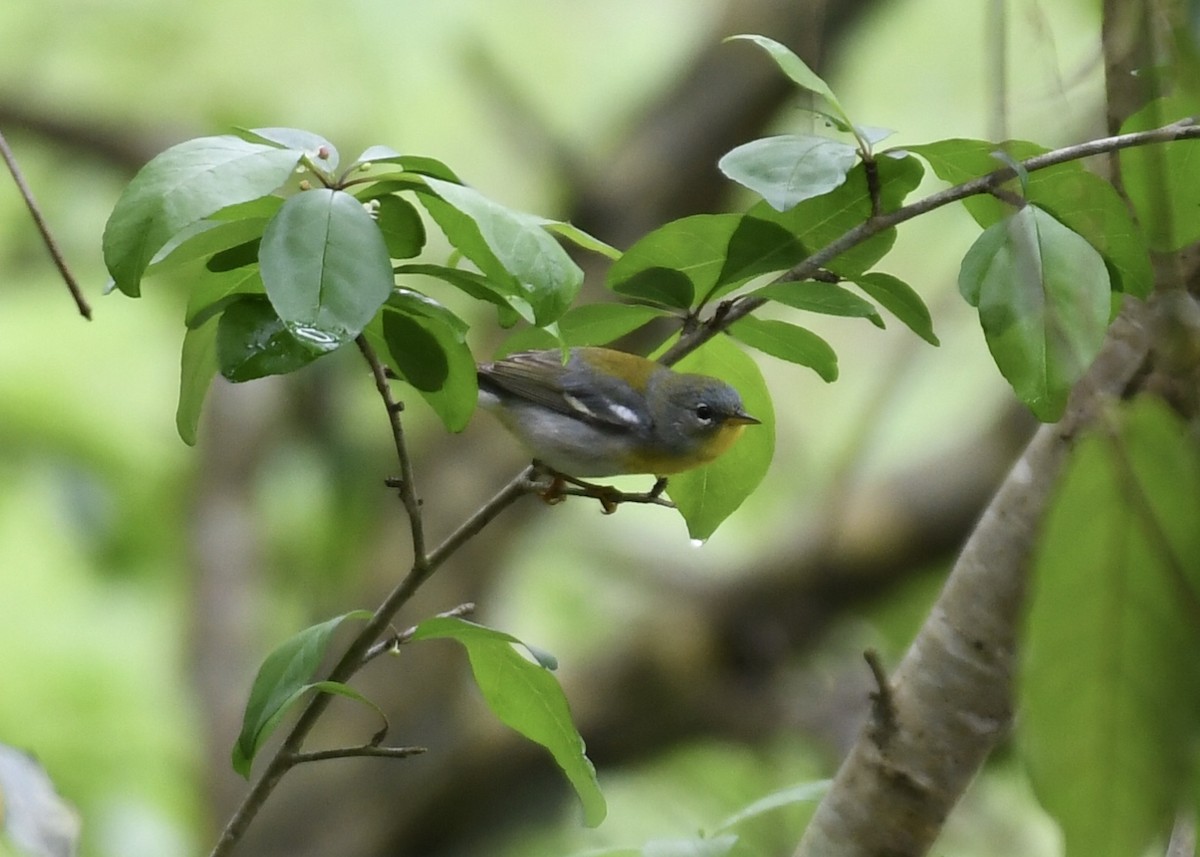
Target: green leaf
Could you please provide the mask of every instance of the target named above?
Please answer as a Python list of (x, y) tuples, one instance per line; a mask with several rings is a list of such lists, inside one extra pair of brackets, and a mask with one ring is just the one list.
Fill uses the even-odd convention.
[(858, 162), (858, 151), (853, 145), (823, 137), (784, 135), (756, 140), (737, 147), (719, 159), (718, 168), (729, 178), (763, 197), (766, 202), (780, 212), (786, 211), (803, 200), (829, 192), (844, 183), (849, 170)]
[(214, 273), (222, 273), (249, 266), (257, 267), (259, 249), (261, 245), (261, 238), (257, 238), (217, 252), (210, 257), (205, 266), (208, 271)]
[(933, 329), (931, 315), (920, 295), (910, 286), (893, 275), (880, 272), (863, 274), (853, 280), (855, 284), (923, 339), (937, 347), (940, 343)]
[(103, 239), (104, 261), (119, 290), (133, 297), (139, 296), (141, 278), (152, 257), (178, 232), (228, 206), (253, 200), (271, 193), (289, 178), (301, 155), (297, 152), (244, 141), (232, 136), (196, 138), (168, 149), (145, 165), (124, 190), (107, 222)]
[[(1026, 200), (1049, 212), (1059, 221), (1085, 238), (1104, 257), (1115, 289), (1145, 298), (1153, 288), (1154, 279), (1146, 243), (1119, 194), (1109, 182), (1085, 169), (1079, 160), (1029, 173), (1022, 192)], [(1000, 146), (984, 141), (955, 139), (906, 148), (925, 157), (942, 180), (956, 184), (990, 173), (1012, 162), (1043, 153), (1046, 149), (1025, 141), (1008, 141)], [(981, 194), (963, 200), (964, 205), (980, 225), (986, 228), (1009, 215), (1013, 208), (994, 196)], [(1013, 180), (1006, 185), (1015, 192), (1018, 188)]]
[(506, 283), (510, 294), (519, 294), (532, 308), (535, 322), (540, 325), (554, 321), (572, 304), (582, 284), (584, 274), (561, 246), (543, 227), (541, 218), (506, 208), (465, 186), (429, 177), (424, 180), (432, 194), (422, 193), (419, 198), (451, 242), (491, 280)]
[(347, 619), (365, 619), (370, 617), (370, 611), (358, 610), (341, 615), (305, 629), (285, 641), (264, 660), (254, 681), (244, 714), (242, 729), (233, 749), (232, 762), (235, 771), (247, 779), (254, 758), (290, 706), (312, 687), (310, 680), (323, 660), (334, 632)]
[(540, 219), (541, 224), (547, 231), (566, 239), (580, 247), (602, 255), (612, 260), (619, 258), (621, 254), (619, 250), (593, 236), (569, 222), (546, 219)]
[(605, 345), (643, 326), (653, 320), (667, 315), (663, 310), (640, 305), (609, 303), (596, 303), (574, 307), (559, 319), (558, 324), (563, 342), (570, 347), (578, 346)]
[(245, 295), (266, 294), (257, 265), (238, 268), (197, 278), (197, 284), (189, 294), (185, 320), (186, 326), (190, 328), (199, 327)]
[(396, 287), (386, 302), (387, 306), (409, 315), (424, 317), (437, 320), (449, 329), (458, 342), (464, 342), (470, 326), (440, 302), (417, 291), (401, 287)]
[[(1200, 152), (1194, 142), (1183, 141), (1160, 145), (1132, 147), (1119, 152), (1122, 182), (1151, 248), (1162, 252), (1174, 252), (1200, 239)], [(1183, 92), (1154, 101), (1127, 119), (1121, 129), (1121, 134), (1149, 130), (1182, 118), (1200, 116), (1200, 101), (1194, 92)]]
[(759, 319), (752, 316), (748, 316), (734, 323), (729, 329), (730, 335), (749, 346), (775, 357), (811, 368), (826, 382), (834, 382), (838, 376), (837, 354), (821, 337), (809, 330), (784, 321)]
[(322, 188), (301, 192), (290, 198), (266, 227), (260, 251), (261, 275), (273, 308), (292, 334), (314, 350), (329, 351), (356, 337), (388, 298), (393, 286), (393, 274), (386, 244), (377, 225), (356, 198), (344, 192)]
[(497, 309), (501, 327), (511, 327), (520, 318), (534, 324), (533, 310), (525, 299), (515, 294), (504, 285), (476, 272), (453, 267), (430, 264), (407, 264), (395, 266), (394, 272), (399, 275), (409, 274), (433, 277), (451, 285), (473, 298), (493, 304)]
[(445, 314), (431, 311), (428, 304), (416, 305), (410, 300), (389, 300), (382, 313), (367, 326), (364, 334), (380, 356), (402, 380), (410, 384), (435, 412), (449, 431), (458, 432), (465, 428), (476, 405), (477, 397), (476, 364), (464, 338), (464, 329), (446, 319)]
[(238, 299), (226, 308), (219, 320), (216, 343), (217, 361), (222, 375), (232, 382), (242, 382), (270, 375), (286, 374), (303, 367), (321, 356), (324, 352), (313, 349), (293, 335), (277, 315), (266, 297), (250, 296)]
[[(1004, 168), (1012, 162), (1020, 161), (1048, 151), (1043, 147), (1025, 140), (1009, 140), (998, 144), (988, 141), (959, 138), (953, 138), (926, 144), (905, 146), (904, 151), (918, 154), (928, 163), (938, 177), (950, 184), (959, 184)], [(977, 222), (985, 228), (1009, 215), (1013, 207), (990, 194), (979, 194), (963, 199), (963, 205)], [(1005, 184), (1006, 188), (1018, 197), (1022, 195), (1015, 179)]]
[(1109, 279), (1103, 260), (1087, 241), (1032, 204), (984, 231), (966, 254), (960, 271), (959, 286), (964, 298), (978, 309), (987, 344), (1002, 374), (1039, 419), (1051, 423), (1062, 415), (1071, 386), (1081, 377), (1100, 348), (1106, 332), (1111, 308)]
[(175, 235), (161, 248), (143, 274), (143, 278), (165, 271), (175, 269), (189, 262), (208, 257), (260, 238), (268, 220), (258, 217), (230, 221), (212, 220), (198, 221)]
[(189, 329), (184, 336), (181, 358), (180, 391), (176, 414), (176, 427), (181, 439), (189, 446), (195, 445), (197, 438), (197, 430), (203, 403), (213, 378), (218, 370), (216, 347), (218, 324), (211, 319), (208, 323)]
[[(778, 212), (764, 202), (755, 204), (745, 216), (773, 222), (781, 226), (805, 247), (815, 252), (836, 240), (850, 230), (866, 221), (872, 215), (872, 206), (863, 165), (859, 164), (851, 170), (845, 183), (829, 193), (803, 201), (787, 212)], [(916, 157), (881, 157), (876, 162), (882, 212), (895, 211), (920, 183), (924, 169)], [(895, 229), (887, 229), (836, 257), (825, 266), (845, 278), (852, 279), (868, 271), (889, 251), (895, 240)]]
[(698, 373), (722, 379), (739, 391), (747, 411), (761, 421), (761, 425), (748, 427), (728, 451), (707, 465), (670, 476), (667, 492), (685, 520), (691, 539), (706, 540), (728, 518), (757, 487), (767, 472), (773, 455), (775, 439), (775, 419), (773, 405), (761, 373), (755, 361), (725, 337), (716, 337), (690, 354), (674, 367), (679, 371)]
[(573, 786), (583, 805), (586, 825), (594, 827), (602, 821), (607, 811), (592, 765), (585, 754), (583, 742), (571, 719), (568, 703), (559, 685), (547, 668), (522, 656), (513, 645), (525, 647), (537, 660), (545, 657), (510, 635), (453, 617), (437, 617), (420, 622), (411, 640), (454, 639), (466, 648), (475, 679), (488, 706), (501, 722), (549, 750)]
[(426, 240), (424, 224), (416, 208), (406, 200), (392, 194), (377, 197), (378, 208), (376, 214), (376, 221), (383, 236), (390, 257), (394, 259), (405, 259), (417, 256), (423, 248)]
[(812, 281), (795, 282), (773, 283), (751, 292), (751, 296), (768, 299), (800, 310), (836, 316), (867, 318), (879, 328), (885, 326), (875, 306), (837, 284)]
[(806, 63), (785, 46), (774, 40), (760, 35), (748, 34), (739, 34), (725, 39), (726, 42), (737, 40), (746, 40), (752, 42), (767, 52), (786, 76), (799, 86), (822, 97), (846, 125), (852, 124), (844, 109), (826, 82), (808, 67)]
[(642, 305), (607, 303), (587, 304), (572, 308), (550, 329), (530, 327), (518, 331), (504, 340), (494, 353), (499, 357), (519, 351), (595, 345), (606, 345), (655, 319), (664, 317), (666, 313), (660, 309)]
[(738, 837), (732, 833), (710, 838), (699, 836), (691, 838), (669, 839), (654, 839), (647, 841), (641, 852), (642, 857), (726, 857), (738, 843)]
[(330, 175), (338, 167), (339, 157), (337, 150), (330, 141), (314, 133), (300, 129), (273, 127), (269, 128), (248, 129), (240, 128), (235, 129), (239, 136), (252, 142), (270, 145), (283, 149), (297, 151), (308, 157), (312, 163), (326, 175)]
[(405, 381), (424, 394), (441, 389), (449, 375), (448, 358), (435, 337), (414, 318), (399, 312), (383, 312), (382, 319), (384, 337), (388, 345), (388, 350)]
[(610, 268), (607, 281), (608, 287), (617, 293), (678, 309), (688, 309), (698, 296), (704, 296), (716, 285), (725, 264), (727, 248), (743, 217), (737, 214), (695, 215), (671, 221), (644, 236), (622, 255)]
[(365, 164), (392, 163), (398, 164), (407, 172), (457, 183), (462, 183), (457, 175), (444, 163), (434, 158), (414, 155), (404, 155), (389, 147), (382, 145), (369, 146), (354, 162), (351, 169)]
[(790, 231), (777, 223), (762, 220), (747, 215), (741, 218), (729, 240), (724, 261), (715, 284), (705, 295), (700, 304), (705, 304), (744, 284), (759, 275), (787, 270), (808, 257), (809, 251)]
[(1195, 757), (1183, 751), (1196, 741), (1196, 689), (1199, 685), (1197, 595), (1200, 591), (1200, 533), (1195, 514), (1200, 505), (1200, 453), (1186, 425), (1159, 401), (1146, 397), (1136, 401), (1105, 429), (1082, 439), (1074, 450), (1045, 521), (1035, 557), (1019, 690), (1018, 744), (1040, 802), (1060, 825), (1068, 856), (1119, 857), (1147, 853), (1152, 843), (1164, 841), (1189, 784)]

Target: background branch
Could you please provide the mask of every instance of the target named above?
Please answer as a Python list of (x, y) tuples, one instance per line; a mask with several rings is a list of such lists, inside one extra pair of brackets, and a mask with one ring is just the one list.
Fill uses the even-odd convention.
[(0, 132), (0, 154), (8, 168), (54, 263), (71, 294), (81, 315), (89, 321), (92, 317), (92, 311), (52, 234), (38, 205), (20, 170), (14, 155), (3, 134)]

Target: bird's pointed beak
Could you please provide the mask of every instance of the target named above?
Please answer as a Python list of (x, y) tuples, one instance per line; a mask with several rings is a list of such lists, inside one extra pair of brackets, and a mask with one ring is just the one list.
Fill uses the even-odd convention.
[(757, 425), (762, 424), (760, 420), (750, 415), (743, 411), (739, 411), (727, 418), (726, 422), (733, 425)]

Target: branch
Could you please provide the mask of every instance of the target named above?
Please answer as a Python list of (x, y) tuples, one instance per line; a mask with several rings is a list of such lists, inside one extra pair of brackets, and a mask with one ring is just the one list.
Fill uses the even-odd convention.
[(407, 758), (427, 752), (426, 748), (418, 746), (404, 747), (390, 747), (368, 744), (353, 747), (337, 748), (319, 751), (293, 753), (289, 760), (291, 765), (333, 759), (363, 757)]
[(5, 162), (24, 200), (50, 254), (73, 298), (81, 315), (88, 320), (92, 320), (92, 312), (89, 304), (83, 296), (81, 288), (68, 266), (21, 172), (12, 151), (2, 133), (0, 133), (0, 156)]
[[(410, 516), (414, 545), (414, 559), (408, 574), (384, 600), (329, 673), (328, 680), (345, 683), (361, 668), (375, 641), (385, 634), (393, 617), (447, 558), (526, 492), (530, 471), (523, 471), (466, 521), (440, 545), (426, 555), (418, 502), (413, 485), (411, 465), (399, 416), (402, 409), (391, 393), (383, 366), (365, 339), (359, 336), (358, 345), (371, 367), (377, 389), (388, 413), (402, 470), (401, 497)], [(300, 747), (334, 697), (329, 694), (316, 694), (310, 700), (281, 744), (270, 758), (264, 771), (245, 796), (210, 853), (210, 857), (223, 857), (231, 852), (284, 775), (299, 761), (309, 760)]]
[[(826, 264), (841, 254), (880, 233), (918, 216), (974, 195), (995, 192), (1004, 183), (1016, 177), (1017, 171), (1012, 167), (1004, 167), (985, 175), (951, 187), (885, 214), (871, 217), (781, 275), (773, 282), (780, 283), (813, 279)], [(1156, 129), (1102, 138), (1065, 147), (1026, 159), (1019, 164), (1028, 173), (1100, 154), (1116, 152), (1122, 149), (1186, 139), (1200, 139), (1200, 127), (1189, 117)], [(739, 320), (765, 305), (768, 301), (761, 298), (741, 298), (724, 303), (709, 321), (684, 334), (679, 341), (658, 358), (660, 362), (669, 367)]]
[(1106, 398), (1123, 394), (1144, 363), (1149, 349), (1148, 304), (1128, 300), (1094, 366), (1073, 392), (1064, 420), (1040, 429), (997, 492), (964, 547), (941, 594), (891, 681), (896, 728), (883, 747), (874, 740), (868, 727), (845, 760), (828, 795), (819, 806), (799, 846), (797, 857), (840, 855), (925, 855), (954, 804), (1011, 722), (1017, 634), (1024, 598), (1025, 578), (1036, 530), (1073, 439), (1092, 422)]
[(361, 334), (354, 340), (370, 367), (377, 391), (382, 399), (388, 416), (401, 471), (400, 481), (388, 483), (397, 488), (409, 520), (414, 557), (414, 567), (426, 561), (421, 502), (416, 494), (413, 470), (404, 437), (403, 425), (400, 416), (404, 405), (393, 397), (386, 369), (365, 337)]

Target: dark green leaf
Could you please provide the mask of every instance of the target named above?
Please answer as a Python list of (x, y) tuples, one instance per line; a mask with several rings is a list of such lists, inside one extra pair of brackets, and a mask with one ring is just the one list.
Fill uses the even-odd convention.
[[(1110, 183), (1083, 168), (1082, 163), (1075, 161), (1036, 171), (1029, 175), (1022, 190), (1013, 179), (1007, 186), (1013, 192), (1020, 190), (1028, 201), (1051, 213), (1056, 219), (1085, 238), (1105, 259), (1115, 289), (1141, 297), (1147, 296), (1153, 286), (1153, 275), (1145, 241), (1130, 216), (1125, 203)], [(999, 146), (984, 141), (956, 139), (907, 148), (925, 158), (943, 180), (956, 184), (995, 171), (1003, 166), (1045, 152), (1043, 148), (1025, 141), (1009, 141)], [(986, 228), (1012, 213), (1011, 206), (988, 194), (980, 194), (963, 200), (964, 205), (980, 225)]]
[[(777, 212), (764, 202), (755, 205), (747, 212), (747, 216), (777, 223), (804, 246), (815, 252), (836, 240), (871, 217), (872, 207), (863, 165), (859, 164), (851, 170), (845, 183), (829, 193), (804, 201), (787, 212)], [(924, 175), (920, 160), (913, 157), (895, 158), (884, 156), (876, 160), (881, 208), (885, 213), (899, 208), (909, 193), (916, 189)], [(889, 229), (844, 252), (827, 264), (827, 268), (848, 279), (860, 276), (876, 264), (890, 249), (895, 239), (895, 229)]]
[(292, 196), (269, 223), (263, 236), (260, 257), (262, 280), (275, 311), (293, 335), (315, 350), (332, 350), (357, 336), (390, 295), (394, 281), (387, 248), (377, 225), (356, 198), (344, 192), (326, 189), (313, 189)]
[(393, 271), (398, 275), (413, 274), (437, 278), (455, 287), (473, 298), (490, 303), (497, 307), (501, 327), (511, 327), (520, 317), (530, 323), (535, 323), (532, 309), (524, 298), (510, 292), (506, 286), (476, 272), (453, 267), (429, 264), (409, 264), (396, 266)]
[[(457, 432), (465, 428), (475, 407), (477, 398), (476, 368), (474, 358), (466, 345), (461, 321), (447, 319), (448, 311), (440, 312), (431, 310), (429, 298), (418, 303), (410, 298), (391, 299), (380, 315), (363, 332), (376, 351), (400, 378), (412, 385), (438, 416), (449, 431)], [(434, 386), (436, 376), (442, 379)]]
[(761, 421), (761, 425), (746, 427), (742, 435), (727, 452), (707, 465), (670, 476), (667, 492), (686, 522), (691, 539), (705, 540), (731, 515), (758, 486), (768, 470), (774, 452), (775, 434), (775, 418), (773, 405), (761, 373), (755, 361), (725, 337), (716, 337), (686, 357), (675, 367), (678, 371), (699, 373), (722, 379), (739, 391), (748, 412)]
[(185, 324), (190, 328), (199, 327), (218, 314), (231, 304), (246, 295), (265, 294), (258, 266), (249, 266), (197, 278), (197, 284), (189, 294), (185, 320)]
[(884, 324), (875, 307), (870, 303), (836, 284), (811, 281), (773, 283), (751, 292), (752, 296), (768, 299), (800, 310), (836, 316), (869, 318), (876, 326), (883, 328)]
[(438, 342), (424, 327), (411, 317), (399, 312), (383, 312), (382, 317), (384, 337), (388, 345), (388, 350), (405, 380), (419, 391), (428, 392), (439, 390), (445, 382), (449, 373), (448, 361)]
[(181, 439), (190, 446), (196, 443), (198, 425), (204, 399), (218, 368), (216, 345), (218, 326), (215, 320), (186, 332), (182, 346), (179, 400), (176, 413), (176, 427)]
[(619, 283), (613, 284), (610, 277), (610, 286), (614, 292), (639, 300), (670, 308), (687, 309), (696, 297), (694, 282), (685, 273), (671, 268), (655, 266), (638, 270)]
[(157, 254), (144, 273), (143, 278), (196, 260), (208, 257), (260, 238), (267, 222), (267, 218), (250, 218), (230, 221), (202, 220), (176, 234)]
[(838, 376), (837, 354), (821, 337), (809, 330), (783, 321), (758, 319), (752, 316), (748, 316), (732, 324), (728, 333), (743, 343), (773, 356), (814, 369), (827, 382), (834, 382)]
[(242, 382), (270, 375), (287, 374), (312, 362), (325, 352), (313, 349), (295, 337), (278, 317), (268, 300), (264, 297), (250, 296), (235, 301), (226, 308), (219, 321), (216, 344), (217, 360), (222, 375), (232, 382)]
[(454, 246), (476, 265), (490, 280), (505, 283), (508, 293), (522, 296), (532, 309), (536, 323), (540, 325), (554, 321), (570, 306), (582, 285), (583, 273), (553, 237), (544, 229), (540, 218), (506, 208), (465, 186), (428, 177), (425, 184), (436, 196), (425, 193), (419, 195), (422, 202)]
[[(1163, 252), (1173, 252), (1200, 239), (1200, 160), (1195, 142), (1184, 141), (1161, 145), (1132, 147), (1119, 152), (1122, 182), (1151, 248)], [(1185, 117), (1200, 117), (1200, 101), (1195, 92), (1184, 92), (1154, 101), (1128, 119), (1121, 128), (1121, 134), (1152, 129)]]
[(252, 265), (257, 265), (259, 248), (261, 244), (261, 237), (251, 240), (215, 253), (208, 261), (205, 266), (208, 271), (215, 273), (230, 271)]
[(750, 34), (741, 34), (729, 37), (724, 41), (743, 40), (750, 41), (766, 51), (783, 73), (799, 86), (822, 97), (845, 124), (850, 125), (851, 121), (840, 103), (826, 82), (821, 78), (787, 47), (776, 41), (760, 35)]
[(715, 285), (707, 294), (701, 303), (706, 303), (744, 284), (753, 278), (762, 274), (787, 270), (807, 257), (809, 252), (800, 241), (781, 225), (746, 215), (741, 218), (729, 240), (723, 265)]
[(879, 272), (863, 274), (854, 279), (855, 284), (923, 339), (936, 347), (940, 344), (933, 330), (931, 315), (920, 295), (910, 286), (893, 275)]
[(344, 614), (305, 629), (282, 643), (263, 662), (254, 681), (244, 714), (242, 729), (233, 750), (232, 759), (234, 770), (244, 777), (248, 777), (253, 759), (286, 711), (311, 685), (311, 679), (323, 660), (333, 634), (345, 620), (370, 618), (370, 611), (360, 610)]
[(857, 148), (846, 143), (824, 137), (783, 135), (756, 140), (737, 147), (719, 159), (718, 166), (726, 176), (758, 194), (771, 206), (782, 213), (804, 200), (829, 192), (844, 182), (848, 172), (858, 160)]
[(1196, 689), (1200, 684), (1196, 611), (1200, 580), (1200, 528), (1195, 525), (1200, 504), (1200, 457), (1193, 433), (1159, 401), (1144, 397), (1076, 446), (1044, 523), (1034, 565), (1019, 690), (1018, 744), (1040, 802), (1060, 825), (1067, 854), (1113, 857), (1144, 854), (1164, 841), (1194, 774), (1192, 756), (1179, 752), (1196, 738)]
[(236, 130), (241, 137), (251, 142), (262, 143), (286, 150), (294, 150), (308, 156), (311, 162), (328, 176), (338, 167), (339, 157), (337, 150), (332, 143), (321, 136), (305, 130), (289, 128), (265, 128), (251, 129), (237, 128)]
[(144, 166), (122, 193), (106, 225), (103, 241), (105, 263), (118, 288), (130, 296), (138, 296), (141, 278), (152, 257), (178, 232), (226, 207), (268, 195), (287, 180), (300, 157), (298, 152), (243, 141), (233, 136), (197, 138), (167, 149)]
[(437, 320), (447, 327), (454, 335), (459, 342), (465, 342), (465, 336), (469, 329), (469, 325), (440, 302), (415, 290), (396, 287), (388, 299), (385, 305), (411, 316), (421, 316)]
[(568, 703), (560, 687), (548, 669), (523, 657), (513, 646), (522, 646), (536, 658), (545, 657), (510, 635), (452, 617), (438, 617), (420, 622), (414, 633), (412, 640), (454, 639), (466, 648), (475, 679), (489, 707), (501, 722), (549, 750), (571, 783), (583, 803), (585, 822), (590, 826), (598, 825), (606, 814), (606, 805), (596, 779), (594, 768), (585, 755), (583, 742), (571, 719)]
[(406, 200), (391, 194), (377, 198), (376, 222), (383, 235), (390, 257), (394, 259), (407, 259), (418, 255), (424, 247), (426, 236), (423, 222), (415, 207)]
[(610, 267), (607, 287), (618, 293), (679, 309), (688, 309), (698, 296), (705, 296), (716, 285), (726, 263), (726, 251), (743, 218), (737, 214), (695, 215), (668, 222), (640, 239)]
[(1051, 422), (1061, 417), (1070, 387), (1082, 376), (1103, 343), (1111, 308), (1109, 279), (1103, 260), (1087, 241), (1032, 204), (986, 229), (964, 257), (959, 278), (960, 290), (967, 301), (978, 308), (987, 344), (1002, 374), (1039, 419)]

